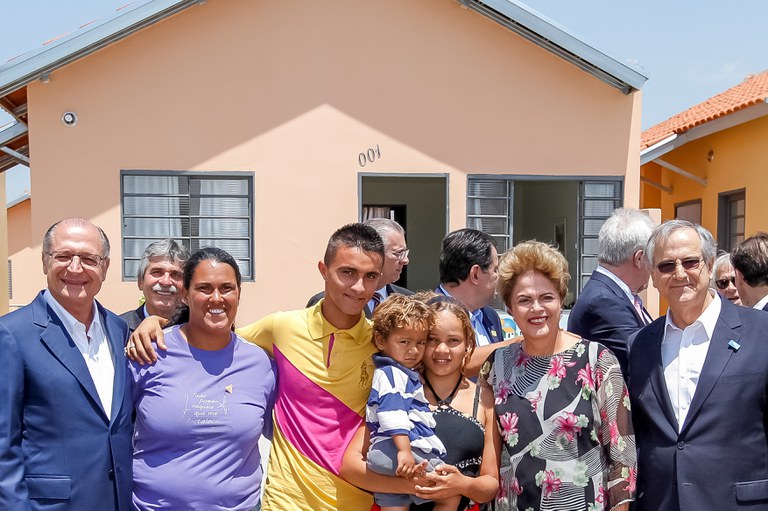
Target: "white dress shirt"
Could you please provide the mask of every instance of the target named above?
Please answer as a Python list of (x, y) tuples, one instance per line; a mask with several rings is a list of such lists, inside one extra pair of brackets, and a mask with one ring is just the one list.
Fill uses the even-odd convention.
[(674, 324), (671, 311), (667, 312), (664, 337), (661, 347), (661, 356), (668, 393), (678, 424), (678, 432), (685, 422), (701, 373), (713, 333), (721, 311), (722, 303), (718, 294), (714, 293), (713, 300), (695, 322), (682, 330)]
[(113, 393), (114, 377), (114, 365), (110, 348), (95, 301), (93, 305), (93, 320), (88, 328), (60, 305), (47, 290), (42, 296), (60, 320), (83, 357), (96, 389), (106, 416), (110, 419)]
[(757, 302), (752, 308), (762, 310), (768, 302), (768, 295), (766, 295)]

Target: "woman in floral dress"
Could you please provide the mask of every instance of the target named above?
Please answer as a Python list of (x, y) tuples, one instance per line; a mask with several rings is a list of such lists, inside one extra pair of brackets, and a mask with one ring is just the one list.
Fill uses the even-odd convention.
[(524, 340), (495, 351), (481, 369), (480, 384), (493, 388), (496, 415), (504, 444), (510, 455), (511, 469), (501, 489), (511, 508), (521, 510), (627, 510), (634, 497), (637, 465), (628, 394), (618, 361), (610, 350), (597, 342), (588, 341), (558, 328), (569, 277), (566, 260), (560, 252), (545, 243), (529, 241), (521, 243), (505, 254), (500, 261), (498, 289), (510, 313), (521, 330)]

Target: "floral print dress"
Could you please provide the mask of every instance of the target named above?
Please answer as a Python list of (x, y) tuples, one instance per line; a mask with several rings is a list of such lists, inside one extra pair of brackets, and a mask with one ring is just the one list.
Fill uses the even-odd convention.
[(581, 340), (567, 350), (551, 356), (534, 356), (524, 353), (521, 343), (513, 344), (494, 352), (481, 368), (479, 384), (492, 387), (495, 398), (495, 410), (504, 445), (509, 452), (511, 469), (506, 481), (502, 480), (500, 498), (508, 500), (510, 508), (523, 511), (552, 510), (562, 511), (575, 510), (597, 511), (611, 508), (634, 499), (637, 466), (634, 435), (632, 430), (629, 398), (618, 361), (611, 351), (599, 343)]

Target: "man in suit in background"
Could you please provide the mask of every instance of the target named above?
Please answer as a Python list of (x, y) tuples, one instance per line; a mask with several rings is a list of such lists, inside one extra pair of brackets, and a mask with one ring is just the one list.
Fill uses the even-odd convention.
[(735, 283), (742, 305), (768, 312), (768, 233), (760, 232), (745, 240), (732, 250), (731, 259), (735, 274)]
[[(403, 268), (409, 264), (408, 256), (409, 252), (406, 242), (404, 229), (395, 221), (384, 218), (372, 218), (365, 221), (363, 225), (368, 225), (377, 231), (384, 243), (385, 255), (382, 272), (379, 282), (379, 287), (372, 298), (365, 307), (364, 312), (367, 318), (371, 318), (376, 307), (391, 294), (411, 295), (413, 292), (403, 287), (395, 285), (394, 282), (399, 281)], [(326, 295), (323, 291), (311, 297), (307, 304), (307, 308), (314, 305)]]
[(0, 508), (5, 511), (54, 510), (89, 510), (128, 511), (131, 507), (132, 461), (132, 408), (126, 387), (126, 365), (123, 351), (127, 333), (126, 323), (94, 301), (109, 268), (109, 242), (103, 231), (84, 219), (70, 218), (53, 225), (44, 237), (42, 260), (48, 286), (32, 303), (0, 318), (0, 356), (5, 370), (0, 380)]
[(150, 315), (157, 315), (169, 320), (175, 313), (181, 301), (181, 289), (183, 285), (183, 265), (189, 257), (189, 253), (187, 249), (172, 239), (164, 239), (148, 244), (141, 258), (137, 273), (137, 284), (144, 297), (144, 302), (134, 310), (127, 311), (119, 316), (128, 323), (129, 333), (135, 330), (144, 318)]
[(651, 322), (651, 318), (643, 306), (638, 294), (648, 286), (649, 271), (644, 259), (645, 245), (654, 227), (650, 218), (639, 210), (619, 208), (614, 211), (601, 227), (598, 237), (598, 266), (593, 272), (580, 294), (568, 318), (568, 330), (589, 340), (600, 342), (612, 350), (619, 361), (625, 378), (627, 374), (627, 338)]
[(475, 330), (477, 347), (487, 346), (503, 341), (503, 331), (498, 314), (490, 305), (495, 296), (498, 277), (498, 255), (493, 238), (488, 234), (475, 229), (465, 228), (450, 233), (443, 239), (439, 263), (439, 273), (440, 283), (435, 292), (453, 297), (469, 311), (473, 329)]
[(768, 447), (766, 387), (768, 380), (768, 352), (765, 348), (768, 315), (721, 299), (708, 285), (717, 247), (712, 236), (704, 227), (682, 220), (671, 220), (655, 228), (646, 246), (645, 253), (654, 285), (669, 304), (668, 313), (630, 338), (629, 385), (635, 435), (638, 445), (637, 511), (768, 509)]

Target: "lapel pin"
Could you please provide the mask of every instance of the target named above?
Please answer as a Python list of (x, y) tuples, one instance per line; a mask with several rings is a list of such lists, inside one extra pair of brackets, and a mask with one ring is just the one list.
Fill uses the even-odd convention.
[(738, 351), (740, 348), (740, 344), (737, 342), (733, 340), (729, 340), (728, 344), (729, 348), (733, 349), (734, 351)]
[(234, 385), (230, 384), (226, 386), (225, 389), (226, 392), (232, 394), (233, 390), (233, 386)]

